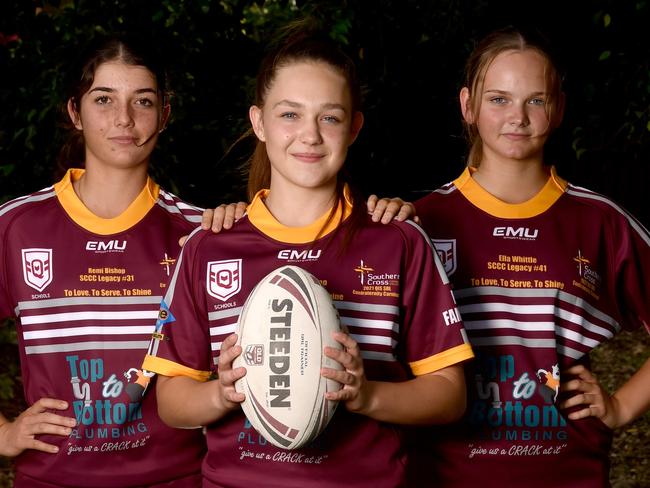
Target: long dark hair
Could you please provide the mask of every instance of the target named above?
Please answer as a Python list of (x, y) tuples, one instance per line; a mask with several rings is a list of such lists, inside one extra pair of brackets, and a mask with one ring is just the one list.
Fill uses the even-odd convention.
[(70, 167), (82, 167), (85, 159), (85, 144), (83, 132), (75, 128), (68, 115), (66, 102), (71, 101), (74, 109), (79, 112), (81, 108), (81, 100), (83, 96), (92, 86), (96, 71), (100, 65), (113, 61), (118, 61), (131, 66), (142, 66), (146, 68), (154, 75), (163, 107), (168, 104), (171, 93), (168, 87), (168, 79), (161, 56), (153, 49), (149, 43), (138, 37), (130, 36), (115, 35), (97, 39), (79, 56), (69, 73), (66, 85), (65, 100), (62, 107), (63, 126), (68, 132), (68, 137), (59, 153), (57, 164), (59, 172), (64, 172)]
[[(353, 115), (361, 110), (361, 90), (354, 62), (320, 27), (314, 20), (308, 19), (292, 23), (280, 31), (262, 62), (256, 78), (256, 88), (254, 104), (260, 108), (264, 107), (267, 95), (275, 80), (278, 70), (289, 65), (305, 61), (325, 63), (335, 69), (346, 79), (350, 91)], [(352, 214), (349, 219), (349, 225), (343, 247), (347, 247), (357, 229), (363, 225), (367, 213), (362, 194), (354, 187), (344, 164), (337, 176), (336, 201), (327, 220), (314, 240), (321, 236), (323, 231), (332, 220), (339, 206), (344, 207), (346, 198), (344, 190), (347, 184), (349, 192), (347, 196), (352, 204)], [(248, 196), (251, 200), (260, 189), (269, 188), (271, 177), (271, 166), (264, 141), (257, 140), (256, 147), (249, 161), (248, 174)]]

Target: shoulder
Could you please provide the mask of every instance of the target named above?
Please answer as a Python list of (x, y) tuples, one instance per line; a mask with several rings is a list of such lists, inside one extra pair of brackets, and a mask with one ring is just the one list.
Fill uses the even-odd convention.
[(192, 205), (184, 201), (172, 193), (166, 191), (162, 188), (160, 188), (156, 205), (173, 217), (185, 222), (192, 227), (199, 225), (201, 221), (203, 210), (202, 208)]
[(610, 225), (616, 227), (629, 227), (650, 245), (650, 235), (647, 230), (640, 221), (620, 205), (608, 197), (588, 189), (568, 183), (565, 193), (568, 199), (575, 204), (580, 206), (581, 211), (587, 211), (596, 217), (602, 219), (606, 225)]
[(31, 210), (41, 209), (43, 205), (56, 201), (56, 194), (53, 185), (36, 192), (16, 198), (0, 205), (0, 225), (5, 228), (9, 223), (19, 216)]
[(384, 246), (390, 246), (392, 241), (400, 240), (409, 248), (424, 244), (430, 247), (430, 240), (423, 228), (411, 220), (400, 221), (394, 220), (387, 224), (372, 222), (369, 214), (367, 221), (367, 228), (372, 239), (380, 243)]
[(459, 190), (454, 181), (447, 183), (432, 191), (430, 193), (415, 201), (414, 204), (418, 213), (428, 210), (442, 204), (451, 196), (457, 194)]

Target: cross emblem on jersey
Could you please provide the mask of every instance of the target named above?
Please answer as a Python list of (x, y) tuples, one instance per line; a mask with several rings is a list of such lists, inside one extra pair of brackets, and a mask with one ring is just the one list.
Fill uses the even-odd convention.
[(176, 259), (175, 259), (168, 257), (167, 253), (164, 253), (164, 258), (159, 264), (165, 267), (167, 276), (171, 275), (170, 274), (170, 266), (176, 263)]

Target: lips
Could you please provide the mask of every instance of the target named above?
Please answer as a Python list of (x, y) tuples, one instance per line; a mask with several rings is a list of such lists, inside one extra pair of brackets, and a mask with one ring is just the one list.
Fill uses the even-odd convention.
[(515, 133), (506, 133), (501, 135), (504, 137), (508, 139), (513, 141), (517, 141), (526, 139), (530, 137), (529, 134)]
[(117, 144), (122, 145), (130, 145), (135, 144), (137, 138), (136, 138), (132, 136), (117, 136), (113, 137), (109, 137), (109, 140)]
[(302, 153), (293, 153), (292, 155), (294, 158), (303, 162), (312, 163), (320, 161), (324, 156), (323, 154), (317, 153), (304, 153), (300, 152)]

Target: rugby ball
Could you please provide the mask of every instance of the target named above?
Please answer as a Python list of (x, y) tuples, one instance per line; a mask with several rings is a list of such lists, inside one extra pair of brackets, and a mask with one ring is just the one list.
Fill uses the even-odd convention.
[(323, 348), (327, 346), (342, 349), (341, 345), (332, 338), (332, 332), (340, 329), (339, 317), (328, 292), (313, 275), (297, 266), (282, 266), (264, 277), (251, 292), (244, 305), (237, 325), (238, 343), (242, 348), (242, 354), (235, 359), (233, 367), (246, 367), (247, 374), (235, 383), (235, 389), (247, 396), (241, 407), (253, 427), (272, 444), (283, 449), (296, 449), (309, 443), (321, 433), (333, 416), (338, 402), (327, 400), (324, 395), (326, 391), (336, 391), (342, 387), (339, 383), (322, 377), (319, 372), (322, 366), (339, 369), (343, 366), (324, 355)]

